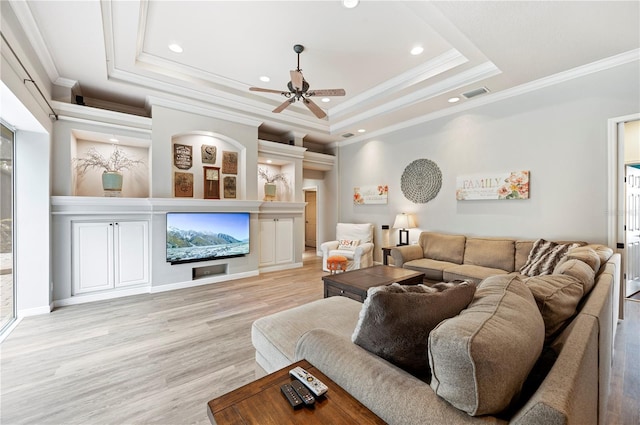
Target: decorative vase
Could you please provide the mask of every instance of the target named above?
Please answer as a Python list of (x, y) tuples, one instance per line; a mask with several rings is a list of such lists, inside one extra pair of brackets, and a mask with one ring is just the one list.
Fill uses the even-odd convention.
[(263, 200), (268, 201), (272, 201), (276, 200), (276, 190), (277, 188), (275, 183), (265, 183), (264, 186), (264, 191), (265, 195)]
[(123, 175), (119, 172), (111, 172), (105, 171), (102, 175), (102, 181), (103, 189), (105, 192), (105, 196), (115, 196), (119, 195), (122, 189), (123, 179)]

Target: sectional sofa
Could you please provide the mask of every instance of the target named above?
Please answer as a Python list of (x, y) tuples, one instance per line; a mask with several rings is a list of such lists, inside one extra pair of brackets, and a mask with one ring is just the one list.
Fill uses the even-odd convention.
[[(519, 272), (528, 263), (533, 250), (542, 246), (539, 242), (511, 240), (512, 252), (511, 261), (499, 255), (501, 263), (491, 261), (480, 266), (478, 258), (490, 259), (495, 251), (485, 249), (474, 254), (475, 240), (468, 244), (465, 237), (463, 252), (457, 252), (459, 262), (447, 261), (454, 256), (431, 258), (429, 276), (432, 280), (464, 279), (478, 282), (472, 302), (458, 314), (439, 323), (428, 335), (428, 352), (431, 380), (413, 373), (353, 342), (362, 324), (370, 300), (375, 300), (380, 288), (372, 288), (364, 304), (342, 297), (325, 298), (259, 319), (252, 325), (252, 339), (256, 352), (256, 375), (260, 376), (285, 367), (297, 360), (305, 358), (384, 420), (392, 424), (453, 424), (476, 423), (549, 424), (604, 424), (613, 350), (613, 337), (617, 319), (617, 291), (620, 279), (620, 256), (607, 247), (599, 245), (570, 244), (549, 274), (528, 276)], [(420, 258), (395, 254), (396, 264), (406, 266)], [(471, 267), (437, 270), (444, 262)], [(509, 239), (479, 238), (492, 241), (504, 247)], [(418, 255), (415, 247), (407, 247), (400, 250)], [(423, 260), (426, 245), (419, 244)], [(479, 267), (501, 270), (493, 273)], [(428, 235), (420, 240), (426, 242)]]

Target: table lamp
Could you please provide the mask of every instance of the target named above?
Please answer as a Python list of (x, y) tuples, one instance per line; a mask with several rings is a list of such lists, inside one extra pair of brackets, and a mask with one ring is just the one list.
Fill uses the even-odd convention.
[(399, 228), (399, 242), (397, 246), (409, 245), (409, 231), (406, 229), (415, 228), (416, 224), (413, 214), (400, 213), (402, 214), (397, 214), (392, 228)]

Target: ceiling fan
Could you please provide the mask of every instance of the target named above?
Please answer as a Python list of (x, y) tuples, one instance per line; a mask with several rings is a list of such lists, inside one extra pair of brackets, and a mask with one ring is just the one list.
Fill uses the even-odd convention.
[(250, 91), (254, 91), (281, 94), (288, 99), (272, 111), (275, 113), (281, 112), (289, 106), (297, 101), (302, 101), (313, 114), (320, 119), (326, 117), (326, 113), (315, 103), (309, 98), (316, 96), (344, 96), (346, 93), (344, 89), (332, 89), (310, 90), (308, 82), (304, 79), (300, 65), (300, 55), (304, 50), (304, 46), (297, 44), (292, 49), (298, 54), (298, 64), (296, 70), (291, 70), (290, 75), (291, 79), (287, 85), (289, 91), (285, 91), (254, 87), (249, 88)]

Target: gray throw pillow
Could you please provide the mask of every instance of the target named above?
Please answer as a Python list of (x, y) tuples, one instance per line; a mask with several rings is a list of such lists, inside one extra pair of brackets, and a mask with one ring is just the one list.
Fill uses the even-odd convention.
[(430, 375), (427, 349), (429, 332), (443, 320), (455, 316), (471, 302), (476, 289), (474, 284), (467, 282), (438, 283), (431, 287), (424, 285), (400, 285), (396, 283), (390, 285), (371, 288), (361, 310), (358, 323), (352, 336), (352, 342), (422, 379), (427, 379)]
[(539, 239), (535, 241), (527, 261), (520, 270), (520, 273), (529, 276), (535, 276), (551, 274), (558, 263), (566, 254), (571, 249), (580, 246), (580, 244), (560, 244), (542, 239)]

